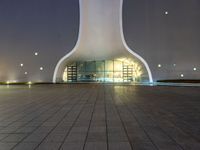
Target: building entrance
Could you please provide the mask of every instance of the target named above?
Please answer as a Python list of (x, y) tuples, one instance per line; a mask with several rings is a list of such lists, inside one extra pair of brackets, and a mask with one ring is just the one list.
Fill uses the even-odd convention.
[(135, 82), (140, 81), (143, 77), (143, 73), (142, 66), (139, 64), (133, 61), (125, 59), (116, 59), (114, 60), (91, 61), (83, 61), (73, 62), (70, 64), (68, 64), (63, 74), (63, 81), (66, 82)]

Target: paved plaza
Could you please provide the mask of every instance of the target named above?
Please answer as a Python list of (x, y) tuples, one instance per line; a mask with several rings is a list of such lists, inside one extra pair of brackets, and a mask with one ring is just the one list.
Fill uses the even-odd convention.
[(179, 87), (157, 86), (112, 85), (96, 84), (69, 84), (53, 85), (49, 85), (15, 86), (0, 86), (0, 150), (84, 150), (176, 150), (200, 150), (200, 87)]

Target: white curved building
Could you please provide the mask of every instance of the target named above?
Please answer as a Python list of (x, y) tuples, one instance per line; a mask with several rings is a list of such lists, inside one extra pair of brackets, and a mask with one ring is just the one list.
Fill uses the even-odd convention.
[(123, 0), (79, 0), (80, 6), (80, 18), (79, 35), (77, 43), (74, 49), (62, 58), (58, 63), (55, 69), (53, 79), (53, 83), (60, 82), (125, 82), (153, 82), (152, 75), (149, 67), (146, 61), (140, 56), (131, 50), (127, 45), (125, 41), (123, 33), (122, 18), (122, 12)]

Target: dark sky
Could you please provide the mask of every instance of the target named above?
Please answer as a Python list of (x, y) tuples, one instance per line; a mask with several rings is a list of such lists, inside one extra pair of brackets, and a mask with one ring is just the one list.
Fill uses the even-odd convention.
[[(0, 0), (0, 81), (12, 80), (51, 81), (54, 69), (58, 60), (73, 48), (77, 40), (79, 23), (79, 0)], [(184, 78), (200, 78), (200, 29), (200, 0), (124, 0), (123, 15), (123, 20), (124, 32), (127, 43), (133, 50), (139, 54), (148, 62), (153, 74), (153, 79), (180, 78), (180, 74), (184, 74)], [(34, 52), (39, 52), (39, 56), (34, 56)], [(44, 71), (40, 71), (39, 67), (44, 67)], [(24, 63), (24, 67), (20, 67), (20, 63)], [(192, 71), (195, 66), (198, 71)], [(28, 71), (28, 76), (23, 73)], [(165, 15), (166, 10), (169, 14)], [(159, 63), (162, 67), (158, 68)]]

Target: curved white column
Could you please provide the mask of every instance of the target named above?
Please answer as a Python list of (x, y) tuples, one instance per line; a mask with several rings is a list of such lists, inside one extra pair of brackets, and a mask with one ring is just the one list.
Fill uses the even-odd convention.
[(62, 75), (67, 63), (73, 61), (79, 61), (102, 60), (106, 60), (113, 59), (119, 57), (133, 57), (141, 61), (145, 67), (148, 73), (149, 78), (149, 82), (153, 82), (152, 75), (149, 67), (146, 61), (140, 56), (131, 50), (127, 45), (125, 41), (123, 31), (122, 14), (123, 0), (79, 0), (80, 6), (80, 19), (79, 34), (77, 43), (73, 50), (63, 57), (58, 63), (55, 69), (53, 78), (53, 82), (56, 83), (58, 78), (62, 78)]

